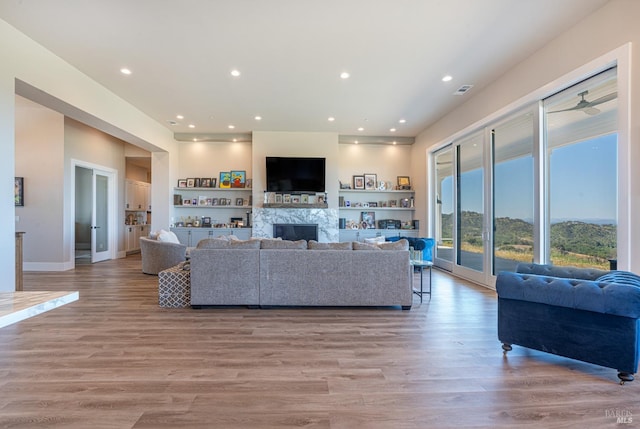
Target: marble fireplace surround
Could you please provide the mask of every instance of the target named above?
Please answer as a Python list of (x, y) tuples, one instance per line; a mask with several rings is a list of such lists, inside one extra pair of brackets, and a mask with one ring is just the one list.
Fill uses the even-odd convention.
[(318, 242), (339, 242), (338, 217), (338, 210), (334, 209), (312, 208), (313, 209), (295, 208), (253, 208), (253, 214), (252, 233), (253, 237), (266, 238), (273, 238), (273, 224), (318, 224)]

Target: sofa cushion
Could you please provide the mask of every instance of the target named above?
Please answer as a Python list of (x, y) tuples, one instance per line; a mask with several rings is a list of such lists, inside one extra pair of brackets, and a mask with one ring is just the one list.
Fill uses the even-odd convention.
[(210, 239), (204, 239), (199, 241), (197, 247), (199, 249), (260, 249), (260, 240), (229, 240), (217, 238), (212, 238)]
[(294, 249), (303, 250), (307, 249), (307, 241), (305, 240), (292, 241), (288, 240), (268, 239), (264, 239), (259, 242), (261, 245), (260, 249)]
[(308, 243), (308, 248), (312, 250), (352, 250), (352, 242), (344, 242), (322, 243), (318, 242), (314, 240), (310, 240)]
[(370, 243), (357, 242), (353, 242), (353, 250), (381, 250), (381, 249), (378, 245)]
[(385, 237), (383, 236), (376, 236), (378, 237), (366, 238), (364, 240), (365, 243), (375, 244), (384, 243), (385, 241)]
[(597, 282), (612, 283), (628, 285), (633, 286), (640, 287), (640, 276), (630, 272), (622, 271), (612, 271), (596, 279)]
[(408, 240), (404, 239), (394, 242), (386, 242), (380, 243), (379, 242), (378, 247), (383, 250), (409, 250), (409, 244)]
[(157, 240), (162, 242), (166, 242), (179, 244), (180, 242), (175, 233), (161, 229), (158, 233), (157, 236)]

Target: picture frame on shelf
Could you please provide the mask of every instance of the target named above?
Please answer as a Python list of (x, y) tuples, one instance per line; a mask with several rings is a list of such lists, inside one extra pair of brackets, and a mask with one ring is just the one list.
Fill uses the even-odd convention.
[(316, 203), (322, 205), (326, 203), (326, 194), (324, 193), (316, 193)]
[(194, 181), (194, 187), (201, 187), (201, 179), (199, 178), (195, 178)]
[(211, 186), (212, 188), (216, 188), (217, 186), (217, 178), (211, 178)]
[(252, 188), (252, 179), (246, 179), (246, 188)]
[(212, 198), (211, 205), (213, 206), (217, 206), (218, 204), (218, 198)]
[(182, 205), (183, 201), (182, 196), (181, 194), (174, 194), (173, 197), (173, 202), (174, 206), (178, 206)]
[(213, 204), (213, 198), (209, 197), (206, 199), (207, 203), (208, 206), (212, 206)]
[(233, 188), (245, 188), (246, 180), (246, 171), (234, 170), (233, 169), (230, 173), (230, 178), (231, 182), (230, 187)]
[(410, 178), (409, 176), (397, 176), (397, 185), (399, 190), (409, 190), (411, 189)]
[(183, 199), (182, 205), (185, 206), (191, 206), (192, 200), (189, 198), (185, 198), (187, 199)]
[(377, 188), (377, 175), (375, 174), (365, 174), (364, 176), (365, 186), (365, 190), (376, 190)]
[(291, 198), (291, 203), (294, 204), (299, 204), (301, 202), (301, 198), (300, 195), (292, 195)]
[(301, 203), (304, 204), (309, 204), (309, 195), (307, 194), (301, 194), (300, 199)]
[(278, 193), (276, 193), (275, 196), (275, 203), (277, 204), (281, 204), (283, 202), (283, 198), (282, 194)]
[(211, 227), (211, 217), (203, 217), (202, 220), (202, 227)]
[(14, 194), (15, 207), (16, 206), (24, 206), (24, 178), (22, 177), (15, 177)]
[(186, 181), (186, 186), (187, 188), (191, 188), (195, 187), (195, 178), (187, 178)]
[(198, 197), (198, 206), (207, 206), (207, 197), (202, 195)]
[(227, 189), (231, 188), (231, 173), (228, 171), (224, 172), (220, 172), (219, 177), (219, 187), (222, 189)]
[(240, 198), (236, 198), (236, 206), (241, 206), (245, 205), (243, 203), (243, 201), (244, 203), (243, 198), (239, 197)]
[(363, 211), (362, 213), (361, 211), (361, 216), (362, 226), (366, 225), (366, 229), (375, 229), (375, 212), (371, 211)]
[(211, 186), (211, 178), (202, 178), (200, 179), (201, 183), (201, 187), (208, 188), (212, 187)]
[(363, 175), (354, 175), (353, 178), (353, 188), (356, 190), (364, 190), (365, 188), (365, 179)]
[(197, 198), (193, 198), (191, 204), (193, 206), (197, 206), (198, 204), (198, 200)]
[(283, 194), (283, 203), (286, 204), (290, 204), (291, 202), (291, 194)]
[(177, 187), (180, 188), (186, 188), (187, 186), (187, 179), (180, 179), (179, 178)]

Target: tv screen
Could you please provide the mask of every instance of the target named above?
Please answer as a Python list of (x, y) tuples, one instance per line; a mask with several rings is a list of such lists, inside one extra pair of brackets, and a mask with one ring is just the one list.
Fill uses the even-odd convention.
[(266, 157), (266, 166), (267, 192), (279, 192), (283, 193), (298, 192), (325, 192), (325, 158), (280, 157)]

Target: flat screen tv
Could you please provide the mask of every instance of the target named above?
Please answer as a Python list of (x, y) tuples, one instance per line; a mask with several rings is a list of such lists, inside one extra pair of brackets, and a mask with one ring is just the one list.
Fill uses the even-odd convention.
[(289, 157), (266, 157), (266, 168), (267, 192), (274, 192), (287, 193), (294, 192), (325, 192), (325, 158)]

